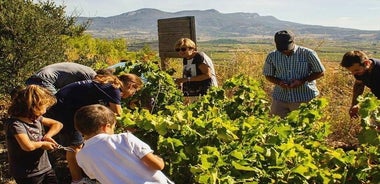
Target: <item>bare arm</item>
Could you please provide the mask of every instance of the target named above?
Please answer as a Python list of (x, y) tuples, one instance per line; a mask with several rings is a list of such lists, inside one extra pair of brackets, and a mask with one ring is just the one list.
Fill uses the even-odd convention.
[(15, 137), (22, 150), (27, 151), (33, 151), (37, 149), (41, 148), (45, 150), (51, 150), (55, 148), (56, 145), (57, 144), (49, 141), (31, 141), (28, 136), (27, 134), (16, 134)]
[(265, 76), (266, 79), (272, 83), (276, 85), (278, 85), (283, 88), (289, 88), (289, 86), (286, 81), (284, 81), (278, 78), (271, 76)]
[(202, 74), (200, 75), (194, 76), (190, 79), (193, 81), (201, 81), (211, 78), (212, 76), (211, 70), (208, 65), (207, 65), (203, 63), (201, 63), (198, 68), (199, 68)]
[(317, 73), (313, 73), (311, 74), (307, 77), (302, 80), (305, 82), (310, 82), (314, 80), (318, 79), (324, 76), (324, 72), (315, 72)]
[(44, 135), (43, 140), (49, 141), (53, 141), (55, 144), (55, 141), (51, 138), (55, 135), (58, 134), (61, 129), (63, 128), (63, 124), (60, 122), (56, 120), (49, 118), (43, 117), (41, 123), (45, 126), (49, 127), (49, 128), (48, 132)]
[[(202, 74), (195, 76), (191, 77), (190, 80), (191, 81), (201, 81), (211, 78), (212, 76), (211, 70), (208, 65), (207, 65), (203, 63), (201, 63), (198, 67)], [(177, 85), (178, 84), (183, 83), (188, 81), (188, 79), (186, 78), (180, 78), (176, 80)]]
[(362, 95), (364, 91), (365, 85), (361, 82), (363, 81), (356, 80), (353, 87), (353, 93), (351, 107), (352, 107), (358, 104), (357, 97), (358, 99), (358, 96)]
[(152, 153), (149, 153), (146, 155), (142, 158), (141, 157), (142, 162), (150, 168), (154, 170), (162, 170), (164, 167), (164, 163), (163, 159)]
[(122, 113), (122, 108), (120, 104), (110, 103), (109, 104), (109, 108), (118, 116), (120, 116)]
[(362, 94), (363, 94), (365, 86), (361, 81), (357, 80), (356, 80), (353, 87), (353, 93), (351, 106), (349, 110), (349, 114), (351, 118), (355, 118), (359, 117), (358, 112), (359, 112), (359, 108), (357, 98)]
[(324, 76), (324, 72), (315, 72), (317, 73), (313, 73), (306, 77), (302, 79), (299, 79), (293, 80), (291, 84), (290, 85), (291, 88), (295, 88), (300, 86), (307, 82), (310, 82), (317, 79), (322, 78), (320, 77)]

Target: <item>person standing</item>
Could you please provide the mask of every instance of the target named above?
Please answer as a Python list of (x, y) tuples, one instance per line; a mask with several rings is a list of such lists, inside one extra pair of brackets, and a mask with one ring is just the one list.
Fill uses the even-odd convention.
[(316, 80), (323, 76), (325, 69), (320, 60), (316, 52), (308, 48), (300, 46), (295, 44), (294, 36), (293, 32), (286, 30), (282, 30), (275, 33), (274, 40), (276, 45), (276, 49), (268, 54), (263, 67), (263, 74), (267, 80), (274, 84), (275, 84), (272, 95), (271, 114), (283, 117), (287, 116), (288, 113), (298, 108), (301, 103), (307, 102), (319, 95), (319, 92), (316, 85)]
[[(14, 93), (12, 97), (12, 101), (8, 111), (9, 118), (5, 120), (5, 127), (7, 147), (8, 152), (9, 168), (10, 173), (15, 179), (17, 184), (38, 184), (42, 183), (49, 184), (54, 184), (58, 183), (56, 175), (49, 160), (47, 150), (57, 149), (58, 145), (52, 137), (58, 133), (63, 127), (62, 123), (50, 118), (43, 117), (46, 111), (46, 109), (53, 105), (56, 101), (55, 97), (46, 89), (37, 85), (30, 85)], [(44, 127), (50, 128), (45, 133)]]
[(74, 120), (75, 128), (84, 135), (85, 143), (82, 149), (77, 153), (76, 157), (79, 165), (91, 179), (95, 179), (101, 183), (157, 183), (168, 184), (172, 183), (161, 171), (164, 167), (164, 163), (163, 159), (154, 154), (152, 149), (145, 143), (129, 132), (114, 134), (116, 122), (116, 117), (114, 113), (105, 106), (99, 104), (95, 104), (82, 107), (76, 112)]
[[(214, 66), (212, 60), (203, 52), (198, 52), (196, 44), (192, 40), (188, 38), (181, 38), (176, 42), (175, 46), (175, 50), (182, 59), (183, 57), (183, 70), (182, 77), (175, 80), (176, 84), (182, 86), (182, 90), (185, 97), (197, 97), (206, 94), (208, 89), (212, 86), (218, 86)], [(189, 101), (195, 101), (194, 100)]]
[(85, 80), (89, 80), (93, 79), (96, 73), (93, 69), (87, 66), (72, 62), (62, 62), (60, 63), (56, 63), (46, 66), (42, 68), (26, 80), (26, 85), (34, 84), (42, 86), (46, 88), (54, 94), (56, 94), (58, 90), (67, 85), (74, 82)]
[(352, 119), (358, 117), (359, 106), (358, 105), (357, 97), (363, 94), (365, 87), (368, 87), (375, 96), (380, 100), (380, 87), (379, 83), (380, 77), (380, 60), (373, 58), (370, 59), (367, 54), (362, 51), (354, 50), (345, 53), (340, 64), (343, 67), (350, 71), (353, 76), (354, 76), (355, 80), (353, 88), (352, 103), (349, 112)]

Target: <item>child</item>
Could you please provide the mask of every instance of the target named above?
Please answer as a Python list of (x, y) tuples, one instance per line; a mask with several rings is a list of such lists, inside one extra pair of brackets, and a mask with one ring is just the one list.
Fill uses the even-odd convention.
[[(58, 121), (48, 118), (42, 117), (46, 110), (56, 102), (55, 97), (45, 88), (35, 85), (31, 85), (26, 88), (14, 93), (12, 96), (12, 102), (8, 110), (8, 114), (10, 117), (5, 121), (5, 125), (10, 173), (15, 179), (18, 184), (37, 184), (41, 183), (50, 184), (57, 183), (57, 179), (54, 171), (48, 159), (47, 150), (51, 150), (57, 148), (58, 144), (51, 138), (55, 135), (62, 129), (63, 125)], [(49, 129), (44, 135), (44, 126), (49, 127)]]
[(82, 136), (74, 127), (74, 113), (81, 107), (93, 104), (102, 104), (108, 106), (115, 114), (119, 115), (122, 113), (121, 100), (133, 96), (136, 92), (142, 88), (143, 84), (141, 79), (137, 75), (131, 74), (123, 74), (119, 76), (108, 74), (97, 74), (93, 80), (80, 81), (72, 83), (60, 89), (55, 95), (58, 101), (48, 112), (51, 116), (64, 124), (64, 127), (59, 134), (60, 142), (62, 145), (72, 147), (75, 151), (66, 151), (66, 158), (72, 181), (72, 184), (93, 183), (87, 179), (89, 178), (84, 177), (82, 170), (78, 165), (75, 157), (77, 152), (80, 150), (84, 140), (83, 140)]
[(76, 129), (84, 136), (85, 142), (84, 146), (76, 155), (77, 161), (79, 165), (90, 178), (98, 180), (101, 183), (153, 183), (172, 183), (161, 171), (164, 167), (164, 163), (163, 159), (153, 154), (151, 148), (145, 143), (129, 132), (117, 134), (114, 134), (116, 119), (114, 112), (102, 105), (89, 105), (81, 108), (76, 112), (74, 121)]

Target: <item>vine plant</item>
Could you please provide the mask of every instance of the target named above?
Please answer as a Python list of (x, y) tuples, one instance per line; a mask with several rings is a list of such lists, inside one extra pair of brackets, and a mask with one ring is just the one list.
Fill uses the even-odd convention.
[[(196, 102), (187, 106), (183, 105), (181, 92), (177, 89), (171, 76), (167, 73), (159, 70), (154, 63), (132, 63), (119, 71), (126, 72), (132, 72), (144, 77), (146, 87), (135, 97), (141, 101), (153, 98), (154, 108), (148, 108), (141, 103), (133, 109), (124, 108), (125, 114), (119, 119), (123, 127), (134, 127), (137, 135), (155, 148), (157, 154), (163, 157), (166, 162), (165, 173), (177, 183), (327, 183), (372, 183), (380, 180), (379, 160), (380, 156), (379, 147), (379, 137), (376, 131), (370, 127), (368, 122), (378, 119), (378, 109), (380, 102), (372, 97), (363, 97), (360, 103), (363, 122), (363, 130), (360, 136), (361, 146), (355, 150), (345, 152), (343, 149), (330, 147), (325, 141), (330, 132), (330, 123), (322, 121), (325, 107), (328, 103), (325, 99), (319, 98), (301, 106), (283, 119), (269, 115), (268, 101), (260, 83), (244, 75), (235, 76), (227, 81), (220, 87), (210, 89), (207, 95), (203, 96)], [(146, 133), (154, 134), (154, 139)]]

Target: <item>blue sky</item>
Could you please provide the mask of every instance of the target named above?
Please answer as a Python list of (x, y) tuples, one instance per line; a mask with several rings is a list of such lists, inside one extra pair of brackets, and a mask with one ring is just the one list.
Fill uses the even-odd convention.
[(314, 25), (333, 26), (366, 30), (380, 30), (380, 0), (164, 0), (74, 0), (52, 0), (58, 5), (66, 5), (67, 14), (90, 17), (98, 16), (103, 17), (118, 15), (127, 12), (137, 10), (143, 8), (154, 8), (162, 11), (171, 12), (176, 12), (186, 10), (200, 10), (215, 9), (222, 13), (246, 12), (247, 13), (257, 13), (262, 16), (270, 15), (282, 20), (305, 24)]

